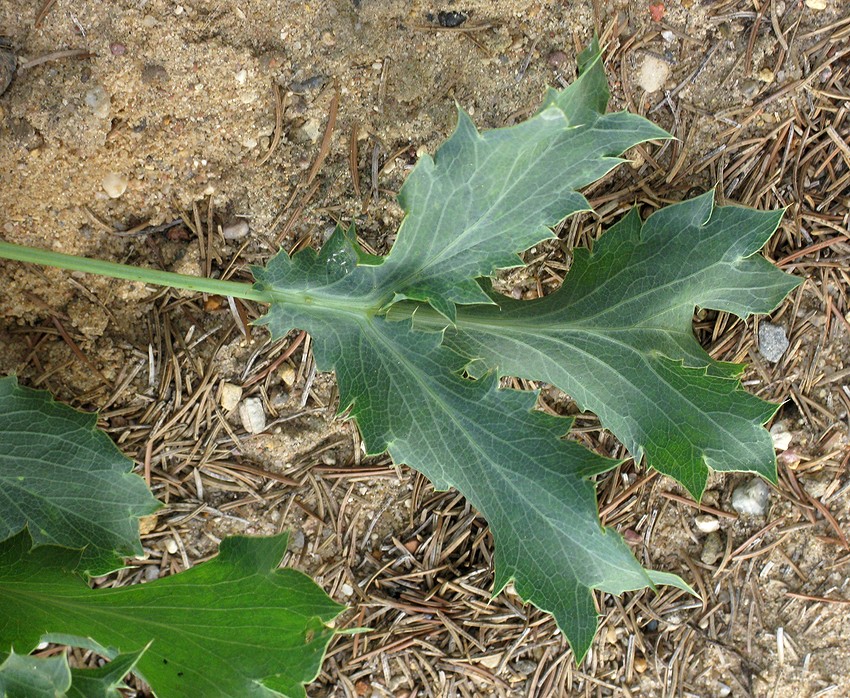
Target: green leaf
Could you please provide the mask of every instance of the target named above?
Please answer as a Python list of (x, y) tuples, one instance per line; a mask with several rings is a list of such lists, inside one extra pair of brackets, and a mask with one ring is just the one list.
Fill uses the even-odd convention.
[(348, 406), (358, 423), (369, 453), (389, 452), (396, 463), (406, 463), (425, 474), (438, 489), (458, 488), (488, 520), (496, 542), (496, 592), (513, 579), (518, 593), (554, 615), (579, 656), (587, 651), (597, 626), (592, 587), (616, 593), (653, 584), (617, 533), (600, 527), (594, 488), (587, 476), (613, 468), (617, 462), (594, 454), (576, 443), (562, 439), (572, 420), (554, 418), (534, 410), (535, 394), (499, 389), (492, 374), (474, 382), (459, 376), (466, 360), (440, 345), (440, 334), (413, 331), (409, 322), (389, 322), (380, 318), (360, 323), (339, 313), (314, 310), (301, 314), (294, 306), (273, 306), (265, 320), (275, 336), (294, 325), (311, 331), (318, 369), (336, 370), (342, 407)]
[(108, 437), (96, 428), (96, 415), (79, 412), (54, 401), (48, 393), (19, 386), (15, 377), (0, 378), (0, 541), (28, 528), (35, 545), (57, 545), (72, 548), (85, 548), (81, 561), (82, 569), (94, 575), (104, 574), (121, 566), (123, 556), (143, 554), (138, 532), (138, 517), (154, 512), (159, 506), (140, 477), (131, 473), (133, 462), (124, 457)]
[(137, 670), (161, 698), (176, 696), (244, 697), (305, 696), (303, 685), (317, 676), (325, 648), (335, 632), (326, 625), (343, 610), (304, 574), (290, 569), (276, 569), (287, 546), (287, 535), (264, 538), (235, 537), (223, 540), (218, 557), (179, 574), (142, 585), (92, 590), (74, 572), (77, 554), (66, 549), (46, 546), (32, 548), (25, 532), (0, 544), (0, 647), (11, 647), (16, 651), (29, 652), (44, 637), (59, 635), (72, 644), (108, 648), (108, 655), (136, 652), (150, 644), (137, 663)]
[[(402, 201), (408, 213), (396, 243), (383, 263), (362, 259), (352, 231), (337, 230), (319, 253), (307, 249), (291, 258), (281, 253), (264, 269), (255, 269), (256, 289), (275, 299), (263, 320), (276, 338), (296, 327), (311, 332), (318, 369), (336, 371), (342, 405), (358, 423), (369, 453), (387, 452), (428, 476), (438, 488), (457, 487), (488, 520), (496, 542), (496, 592), (512, 580), (521, 596), (553, 614), (580, 660), (589, 647), (597, 624), (592, 589), (617, 593), (665, 582), (692, 591), (676, 576), (643, 570), (618, 535), (600, 526), (591, 476), (616, 465), (562, 438), (571, 423), (534, 412), (535, 395), (496, 389), (496, 375), (517, 375), (550, 381), (596, 412), (639, 458), (646, 451), (650, 465), (677, 477), (699, 495), (710, 466), (720, 470), (746, 469), (776, 477), (770, 437), (761, 425), (776, 408), (744, 392), (737, 379), (740, 368), (711, 361), (694, 339), (691, 320), (695, 304), (743, 313), (770, 311), (795, 284), (756, 254), (775, 228), (781, 215), (731, 207), (714, 210), (711, 194), (655, 214), (644, 227), (635, 211), (601, 239), (594, 254), (579, 249), (563, 290), (534, 304), (495, 296), (474, 277), (516, 262), (513, 252), (541, 239), (544, 224), (575, 210), (573, 194), (563, 188), (561, 172), (588, 171), (599, 177), (610, 152), (628, 144), (609, 137), (630, 132), (634, 144), (649, 133), (625, 114), (600, 117), (607, 98), (596, 54), (583, 57), (589, 66), (578, 82), (562, 93), (551, 93), (539, 115), (519, 126), (478, 135), (465, 118), (434, 161), (422, 159), (404, 186)], [(568, 138), (591, 121), (599, 133), (583, 131), (578, 143)], [(598, 160), (582, 148), (591, 141)]]
[[(454, 304), (490, 302), (474, 280), (499, 268), (521, 265), (518, 253), (553, 234), (549, 228), (575, 212), (589, 210), (589, 202), (576, 190), (600, 178), (622, 161), (618, 156), (633, 145), (652, 139), (669, 138), (669, 134), (643, 118), (625, 113), (604, 114), (608, 94), (598, 44), (594, 44), (582, 58), (582, 73), (573, 85), (562, 91), (550, 91), (541, 110), (531, 119), (512, 127), (479, 133), (467, 114), (459, 110), (457, 129), (433, 157), (423, 156), (400, 190), (399, 201), (406, 214), (395, 245), (382, 264), (362, 265), (356, 274), (343, 273), (316, 283), (314, 276), (306, 286), (289, 285), (286, 291), (305, 290), (316, 303), (327, 304), (339, 298), (355, 299), (361, 306), (379, 308), (393, 301), (406, 298), (429, 302), (449, 318), (454, 317)], [(272, 281), (258, 288), (285, 290)], [(359, 262), (358, 255), (345, 256), (351, 266)], [(333, 273), (347, 271), (338, 264)]]
[[(728, 311), (740, 316), (770, 312), (801, 281), (779, 271), (757, 253), (776, 228), (783, 212), (762, 212), (735, 206), (714, 207), (712, 193), (658, 211), (643, 224), (635, 209), (600, 238), (592, 252), (576, 250), (571, 270), (561, 288), (545, 298), (525, 302), (492, 295), (495, 305), (461, 309), (454, 327), (446, 331), (446, 344), (468, 358), (482, 361), (501, 375), (513, 375), (554, 384), (575, 399), (581, 408), (595, 412), (638, 460), (645, 454), (649, 465), (679, 480), (696, 498), (702, 495), (710, 468), (719, 471), (752, 471), (776, 482), (776, 465), (772, 440), (763, 426), (777, 407), (745, 392), (737, 379), (740, 367), (714, 362), (695, 340), (691, 324), (695, 306)], [(426, 310), (416, 316), (422, 324), (442, 325), (440, 318)]]
[(38, 658), (11, 652), (0, 667), (0, 698), (55, 698), (67, 695), (71, 685), (71, 671), (64, 654), (46, 658)]
[(775, 464), (769, 436), (761, 425), (776, 408), (742, 391), (737, 378), (740, 368), (711, 361), (696, 342), (690, 322), (695, 304), (743, 313), (770, 311), (795, 284), (756, 254), (777, 225), (780, 215), (730, 207), (714, 211), (711, 194), (658, 213), (643, 227), (635, 211), (600, 240), (594, 254), (579, 249), (563, 290), (534, 304), (513, 301), (492, 294), (475, 277), (516, 262), (515, 252), (541, 239), (544, 225), (574, 211), (571, 172), (604, 173), (611, 152), (648, 137), (649, 127), (626, 115), (600, 116), (607, 99), (597, 55), (584, 55), (585, 73), (568, 91), (550, 94), (538, 115), (516, 127), (478, 134), (465, 118), (434, 161), (423, 159), (406, 182), (401, 201), (409, 213), (386, 260), (363, 260), (352, 231), (337, 230), (321, 251), (278, 256), (264, 269), (255, 269), (256, 289), (275, 299), (263, 321), (277, 337), (296, 327), (311, 332), (318, 369), (336, 371), (342, 406), (357, 421), (370, 454), (384, 452), (426, 474), (438, 488), (457, 487), (489, 521), (496, 543), (496, 592), (512, 580), (521, 596), (553, 614), (580, 659), (588, 649), (596, 627), (592, 589), (615, 593), (668, 582), (690, 591), (676, 576), (642, 570), (618, 535), (599, 525), (594, 488), (588, 478), (615, 465), (562, 438), (571, 423), (534, 412), (535, 395), (497, 389), (495, 375), (519, 375), (555, 383), (598, 414), (639, 458), (646, 451), (650, 465), (677, 477), (699, 495), (709, 469), (748, 469), (773, 477)]

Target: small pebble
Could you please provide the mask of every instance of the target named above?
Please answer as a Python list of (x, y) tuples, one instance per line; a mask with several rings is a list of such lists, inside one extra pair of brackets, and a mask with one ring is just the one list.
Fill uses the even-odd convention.
[(236, 73), (235, 78), (236, 82), (240, 84), (245, 84), (248, 77), (248, 73), (246, 69), (241, 69)]
[(169, 77), (167, 70), (162, 65), (154, 64), (148, 64), (143, 67), (141, 74), (141, 81), (145, 84), (154, 84), (161, 85), (168, 81)]
[(803, 484), (808, 494), (815, 499), (821, 500), (826, 495), (829, 490), (831, 482), (828, 480), (822, 480), (818, 481), (804, 481)]
[(770, 431), (773, 442), (774, 448), (779, 451), (784, 451), (788, 449), (793, 439), (793, 435), (779, 422), (771, 427)]
[(463, 24), (467, 19), (467, 15), (462, 12), (452, 11), (442, 11), (437, 14), (438, 23), (441, 27), (450, 28), (454, 28)]
[(305, 534), (301, 529), (297, 529), (292, 532), (290, 540), (290, 545), (292, 549), (297, 550), (302, 550), (305, 546)]
[(634, 667), (635, 671), (639, 673), (643, 673), (646, 671), (648, 664), (646, 659), (642, 657), (635, 657), (634, 662)]
[(303, 126), (299, 129), (299, 133), (303, 136), (303, 138), (312, 142), (313, 143), (317, 142), (321, 133), (321, 125), (317, 119), (308, 119)]
[(502, 661), (503, 656), (501, 652), (496, 654), (491, 654), (477, 659), (478, 663), (490, 669), (496, 669)]
[(759, 71), (756, 77), (762, 82), (767, 83), (772, 83), (777, 78), (771, 69), (764, 68)]
[(759, 477), (755, 477), (746, 483), (740, 485), (733, 491), (732, 506), (738, 514), (753, 516), (762, 516), (766, 513), (770, 495), (769, 489), (765, 482)]
[(165, 548), (169, 554), (174, 555), (178, 553), (179, 547), (177, 543), (173, 538), (170, 537), (165, 539), (164, 544)]
[(526, 676), (532, 674), (537, 668), (538, 664), (530, 660), (518, 660), (512, 664), (513, 671), (522, 676)]
[(126, 51), (126, 47), (123, 43), (114, 42), (110, 44), (110, 52), (115, 56), (119, 56), (123, 55)]
[(344, 596), (348, 597), (352, 595), (354, 591), (353, 587), (349, 583), (344, 583), (341, 587), (341, 591)]
[(295, 383), (296, 377), (296, 373), (295, 368), (288, 364), (284, 364), (282, 368), (278, 372), (278, 374), (283, 383), (288, 387), (290, 387)]
[(227, 240), (238, 240), (247, 236), (249, 232), (249, 225), (247, 221), (243, 219), (239, 219), (222, 227), (222, 235)]
[(160, 575), (160, 569), (155, 565), (146, 565), (143, 575), (145, 580), (149, 582), (158, 579)]
[(782, 357), (789, 347), (789, 342), (783, 327), (767, 322), (761, 322), (759, 325), (758, 337), (759, 335), (759, 353), (768, 361), (772, 363), (777, 363)]
[(248, 433), (255, 434), (261, 433), (266, 427), (266, 417), (261, 398), (246, 398), (239, 406), (239, 412), (242, 423), (245, 429)]
[(562, 67), (569, 59), (566, 53), (559, 50), (557, 50), (550, 53), (547, 59), (547, 61), (551, 67), (556, 68), (556, 69)]
[(102, 187), (109, 197), (116, 199), (121, 197), (126, 191), (129, 181), (128, 177), (125, 175), (113, 172), (106, 175), (102, 181)]
[(719, 532), (716, 531), (708, 534), (704, 543), (700, 558), (703, 563), (707, 565), (713, 565), (723, 554), (724, 546)]
[(746, 79), (741, 81), (740, 86), (742, 95), (748, 99), (754, 98), (758, 93), (762, 86), (757, 80), (751, 79)]
[(695, 516), (694, 521), (696, 528), (704, 533), (711, 533), (719, 530), (720, 525), (718, 520), (712, 516), (703, 514)]
[(816, 11), (821, 11), (826, 9), (827, 5), (827, 0), (805, 0), (805, 5), (809, 8)]
[(641, 87), (648, 93), (656, 92), (662, 88), (670, 75), (671, 69), (667, 62), (652, 55), (646, 55), (640, 69), (638, 80)]
[(96, 86), (86, 92), (84, 99), (85, 103), (96, 117), (101, 118), (108, 118), (111, 106), (111, 99), (109, 95), (102, 86)]
[(231, 383), (223, 383), (222, 388), (220, 402), (221, 407), (227, 412), (229, 412), (237, 408), (242, 397), (243, 391), (242, 387)]

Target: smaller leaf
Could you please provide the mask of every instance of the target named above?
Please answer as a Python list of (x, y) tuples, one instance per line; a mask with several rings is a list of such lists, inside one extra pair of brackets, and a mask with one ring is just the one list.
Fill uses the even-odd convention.
[(75, 572), (77, 552), (50, 546), (33, 547), (25, 532), (0, 544), (0, 646), (30, 652), (40, 640), (48, 638), (104, 651), (108, 656), (137, 651), (151, 644), (138, 661), (138, 673), (163, 697), (245, 698), (304, 697), (303, 685), (317, 676), (326, 647), (336, 631), (326, 625), (343, 610), (306, 575), (292, 569), (277, 569), (287, 545), (287, 535), (264, 538), (237, 537), (223, 540), (218, 557), (181, 573), (142, 585), (91, 590)]
[(122, 565), (122, 556), (143, 554), (138, 531), (138, 518), (156, 510), (161, 505), (152, 496), (141, 478), (132, 473), (133, 462), (124, 456), (107, 436), (96, 428), (96, 415), (79, 412), (54, 401), (49, 393), (19, 386), (15, 377), (0, 378), (0, 542), (27, 528), (35, 545), (53, 545), (84, 550), (80, 561), (81, 569), (95, 576), (113, 571)]
[(0, 666), (0, 698), (53, 698), (64, 696), (71, 686), (71, 672), (64, 654), (46, 658), (41, 658), (18, 654), (13, 651)]
[(118, 689), (124, 686), (123, 680), (134, 668), (143, 653), (144, 649), (132, 653), (119, 655), (98, 669), (70, 669), (65, 653), (46, 658), (17, 654), (13, 651), (0, 667), (0, 698), (122, 698), (122, 694)]

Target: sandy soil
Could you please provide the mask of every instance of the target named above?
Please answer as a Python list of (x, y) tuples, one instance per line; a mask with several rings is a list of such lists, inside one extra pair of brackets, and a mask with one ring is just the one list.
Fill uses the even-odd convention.
[[(564, 85), (574, 77), (575, 56), (595, 28), (605, 40), (613, 107), (645, 114), (680, 140), (631, 152), (632, 163), (587, 192), (598, 213), (575, 218), (558, 231), (567, 244), (587, 242), (635, 201), (649, 208), (718, 186), (720, 198), (765, 207), (791, 206), (767, 254), (809, 281), (771, 317), (785, 329), (791, 347), (776, 365), (758, 353), (758, 321), (740, 322), (705, 311), (697, 316), (696, 333), (717, 357), (751, 364), (745, 382), (755, 393), (785, 403), (776, 420), (793, 440), (780, 451), (780, 481), (766, 518), (736, 518), (729, 502), (741, 476), (713, 477), (704, 503), (721, 525), (715, 534), (702, 533), (676, 485), (628, 463), (600, 483), (600, 505), (607, 522), (625, 532), (645, 564), (679, 573), (697, 586), (704, 599), (696, 603), (668, 592), (599, 599), (604, 624), (590, 657), (577, 669), (550, 619), (507, 593), (489, 604), (491, 544), (484, 522), (453, 493), (434, 493), (420, 475), (362, 457), (355, 429), (334, 418), (336, 391), (331, 377), (316, 376), (307, 338), (297, 334), (271, 345), (262, 329), (241, 330), (261, 308), (1, 261), (3, 273), (0, 367), (82, 408), (102, 410), (102, 424), (151, 477), (155, 493), (168, 505), (144, 536), (149, 558), (121, 574), (122, 581), (156, 578), (213, 554), (222, 535), (294, 529), (291, 563), (315, 575), (330, 593), (354, 608), (345, 621), (376, 628), (371, 637), (339, 639), (310, 695), (317, 696), (831, 696), (850, 696), (848, 602), (848, 391), (848, 89), (848, 9), (838, 0), (783, 1), (567, 2), (504, 0), (430, 3), (375, 0), (298, 3), (285, 0), (57, 0), (36, 28), (37, 6), (0, 0), (0, 25), (18, 59), (17, 74), (0, 101), (0, 235), (10, 241), (188, 273), (247, 279), (247, 267), (284, 248), (320, 243), (337, 220), (355, 222), (365, 244), (386, 252), (402, 214), (392, 198), (420, 154), (434, 150), (453, 128), (456, 102), (483, 128), (506, 125), (531, 114), (546, 87)], [(551, 244), (529, 255), (530, 266), (505, 281), (526, 297), (548, 289), (561, 247)], [(238, 415), (219, 406), (227, 382), (262, 400), (270, 425), (261, 435), (247, 434)], [(609, 454), (618, 447), (590, 416), (582, 417), (583, 438)], [(570, 400), (549, 390), (550, 405), (569, 412)]]

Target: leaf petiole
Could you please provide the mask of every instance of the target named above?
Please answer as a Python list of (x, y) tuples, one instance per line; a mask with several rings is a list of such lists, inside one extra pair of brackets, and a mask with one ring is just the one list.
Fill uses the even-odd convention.
[(271, 299), (268, 293), (255, 289), (251, 284), (187, 275), (87, 258), (0, 241), (0, 258), (51, 266), (73, 271), (81, 271), (121, 279), (205, 293), (234, 297), (266, 303), (270, 303)]

